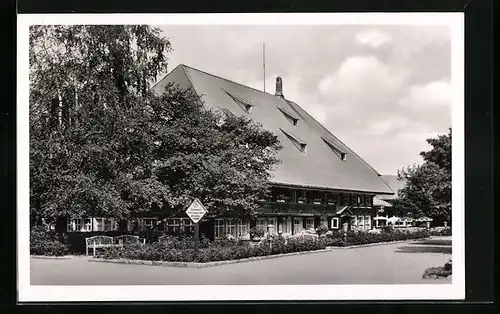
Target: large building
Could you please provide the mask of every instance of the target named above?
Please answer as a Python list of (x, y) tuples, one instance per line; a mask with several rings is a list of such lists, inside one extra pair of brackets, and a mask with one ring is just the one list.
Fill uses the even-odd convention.
[[(201, 222), (200, 231), (211, 238), (231, 234), (236, 237), (247, 237), (251, 227), (262, 228), (271, 233), (295, 234), (305, 229), (313, 229), (322, 225), (332, 229), (355, 229), (366, 230), (374, 228), (373, 219), (377, 213), (372, 204), (375, 195), (394, 195), (379, 173), (296, 103), (286, 98), (286, 84), (280, 77), (276, 78), (276, 89), (274, 95), (183, 65), (179, 65), (153, 87), (156, 94), (163, 93), (168, 83), (178, 84), (180, 88), (189, 89), (199, 95), (205, 106), (212, 109), (219, 109), (227, 114), (246, 115), (277, 135), (283, 147), (279, 154), (281, 162), (272, 173), (272, 198), (261, 202), (262, 206), (262, 214), (256, 219), (252, 221), (235, 220), (230, 217), (214, 217)], [(188, 217), (164, 217), (159, 214), (152, 213), (147, 217), (141, 217), (138, 229), (158, 228), (163, 232), (192, 232), (192, 225)], [(89, 219), (89, 228), (93, 230), (92, 223)], [(68, 230), (73, 230), (72, 225), (68, 224)], [(113, 227), (109, 221), (108, 229)]]

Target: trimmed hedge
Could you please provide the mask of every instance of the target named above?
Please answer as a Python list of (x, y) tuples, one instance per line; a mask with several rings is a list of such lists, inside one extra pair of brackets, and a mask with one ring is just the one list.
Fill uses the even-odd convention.
[(30, 234), (30, 254), (35, 255), (60, 256), (66, 255), (69, 251), (69, 247), (64, 243), (65, 239), (59, 236), (55, 231), (51, 231), (47, 230), (44, 226), (36, 226), (31, 229)]
[(111, 259), (121, 259), (146, 260), (180, 262), (206, 262), (239, 259), (253, 257), (314, 250), (323, 249), (326, 247), (326, 241), (317, 241), (305, 239), (288, 239), (285, 244), (285, 239), (276, 236), (253, 246), (248, 242), (218, 239), (208, 245), (201, 246), (196, 258), (194, 256), (193, 244), (172, 245), (182, 240), (177, 239), (172, 242), (156, 242), (148, 244), (138, 244), (126, 245), (122, 247), (113, 247), (107, 248), (97, 254), (96, 257)]
[(326, 237), (329, 246), (346, 246), (368, 244), (384, 242), (402, 241), (407, 240), (426, 238), (430, 236), (430, 233), (426, 230), (410, 232), (402, 230), (396, 230), (388, 229), (379, 233), (374, 233), (350, 231), (347, 232), (345, 242), (342, 232), (335, 232), (331, 234)]
[(447, 227), (449, 228), (444, 228), (435, 230), (431, 230), (430, 233), (433, 236), (450, 236), (452, 235), (452, 231), (451, 227)]

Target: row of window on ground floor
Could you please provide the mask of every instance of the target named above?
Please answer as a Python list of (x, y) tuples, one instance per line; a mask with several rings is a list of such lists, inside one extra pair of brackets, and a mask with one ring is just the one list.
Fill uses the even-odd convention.
[[(256, 227), (272, 234), (282, 233), (283, 234), (294, 234), (299, 233), (305, 229), (315, 229), (321, 226), (331, 229), (339, 229), (343, 228), (339, 217), (327, 218), (325, 215), (319, 218), (319, 224), (316, 224), (314, 217), (277, 217), (261, 217), (256, 219)], [(161, 232), (174, 233), (190, 233), (194, 232), (194, 223), (188, 218), (172, 218), (161, 220), (154, 218), (142, 218), (137, 220), (136, 231), (145, 231), (154, 228)], [(66, 228), (68, 232), (84, 232), (115, 231), (119, 229), (119, 224), (118, 219), (97, 217), (95, 218), (86, 218), (68, 219)], [(215, 236), (218, 237), (228, 234), (238, 237), (248, 236), (250, 229), (250, 221), (246, 220), (226, 218), (216, 218), (214, 228)], [(351, 216), (349, 227), (352, 229), (371, 229), (372, 223), (372, 217), (368, 215)], [(125, 225), (121, 228), (131, 231), (134, 229), (134, 224), (129, 222), (122, 222), (120, 223)]]
[[(264, 231), (270, 234), (286, 234), (291, 235), (299, 233), (305, 230), (313, 230), (321, 226), (331, 229), (342, 229), (340, 217), (328, 218), (324, 216), (319, 218), (319, 224), (315, 224), (315, 217), (265, 217), (257, 218), (256, 223), (256, 228)], [(217, 218), (215, 221), (214, 232), (216, 237), (220, 237), (229, 234), (238, 237), (245, 237), (249, 235), (250, 226), (250, 222), (228, 218)], [(372, 217), (368, 215), (352, 216), (349, 225), (351, 229), (371, 229), (372, 225)]]
[(69, 219), (67, 222), (67, 226), (66, 230), (69, 232), (84, 232), (115, 231), (119, 230), (119, 224), (121, 224), (123, 229), (131, 231), (136, 227), (138, 231), (145, 231), (157, 227), (159, 231), (165, 232), (176, 233), (181, 232), (186, 233), (190, 233), (194, 232), (194, 225), (190, 218), (176, 218), (166, 219), (162, 221), (156, 218), (142, 218), (137, 220), (137, 224), (132, 223), (111, 218), (102, 218), (98, 217), (96, 218), (83, 218)]

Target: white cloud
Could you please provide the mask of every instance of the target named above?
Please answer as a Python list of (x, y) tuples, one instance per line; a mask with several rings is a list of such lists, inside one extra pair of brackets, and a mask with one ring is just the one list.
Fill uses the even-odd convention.
[(387, 34), (379, 31), (373, 30), (364, 32), (357, 34), (355, 40), (356, 38), (356, 42), (360, 43), (360, 44), (369, 46), (373, 48), (377, 48), (392, 41), (392, 38)]
[(387, 100), (387, 95), (400, 88), (404, 83), (406, 76), (404, 72), (400, 71), (396, 71), (392, 69), (372, 55), (366, 55), (364, 56), (355, 56), (349, 57), (342, 62), (338, 70), (333, 74), (325, 77), (319, 82), (318, 87), (319, 91), (327, 98), (343, 98), (348, 99), (352, 102), (361, 100), (364, 102), (377, 102)]
[(403, 106), (408, 107), (418, 107), (423, 108), (427, 107), (429, 108), (444, 107), (451, 106), (452, 89), (450, 81), (445, 80), (438, 81), (434, 81), (423, 85), (418, 85), (410, 87), (409, 91), (407, 96), (401, 99), (399, 103)]
[(390, 131), (401, 129), (407, 127), (410, 122), (408, 118), (400, 116), (396, 116), (385, 119), (377, 120), (371, 122), (367, 127), (366, 131), (372, 134), (378, 135), (382, 135)]
[(289, 26), (187, 26), (163, 25), (162, 30), (171, 38), (174, 50), (169, 56), (171, 69), (179, 63), (185, 64), (261, 90), (263, 86), (262, 75), (262, 42), (266, 43), (266, 92), (274, 93), (276, 76), (283, 77), (283, 91), (286, 98), (294, 101), (357, 152), (381, 173), (395, 173), (396, 169), (421, 160), (419, 152), (426, 149), (426, 139), (432, 131), (446, 131), (450, 124), (451, 108), (448, 82), (450, 75), (450, 28), (443, 26), (410, 26), (380, 25), (376, 27), (355, 25)]

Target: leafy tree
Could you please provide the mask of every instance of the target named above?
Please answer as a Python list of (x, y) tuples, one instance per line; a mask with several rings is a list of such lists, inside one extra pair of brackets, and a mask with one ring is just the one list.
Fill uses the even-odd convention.
[(63, 216), (81, 217), (88, 215), (125, 218), (135, 213), (156, 207), (172, 210), (181, 210), (192, 196), (200, 197), (214, 211), (231, 212), (238, 215), (253, 215), (258, 208), (255, 202), (256, 195), (266, 194), (269, 171), (278, 160), (274, 157), (279, 145), (275, 136), (244, 118), (230, 117), (224, 118), (216, 112), (206, 110), (197, 96), (173, 86), (168, 86), (164, 94), (158, 97), (151, 92), (150, 85), (162, 73), (166, 72), (167, 54), (171, 48), (167, 39), (161, 36), (160, 30), (144, 26), (33, 26), (30, 30), (30, 202), (32, 222), (39, 222), (43, 216), (49, 222)]
[(154, 142), (153, 157), (154, 171), (160, 180), (169, 190), (163, 209), (173, 211), (184, 210), (186, 205), (196, 196), (210, 209), (210, 216), (254, 217), (259, 211), (261, 206), (255, 201), (268, 196), (270, 174), (273, 167), (279, 162), (276, 155), (281, 146), (276, 136), (259, 125), (246, 118), (223, 114), (217, 111), (206, 110), (195, 95), (179, 91), (174, 85), (167, 85), (165, 93), (151, 102), (152, 116), (150, 129), (153, 130)]
[(398, 179), (406, 182), (405, 186), (398, 192), (398, 199), (393, 200), (393, 210), (399, 214), (406, 214), (409, 212), (415, 216), (427, 216), (439, 221), (449, 221), (451, 217), (451, 127), (448, 134), (440, 135), (436, 138), (426, 140), (432, 147), (430, 151), (420, 153), (424, 160), (424, 164), (410, 166), (398, 172)]

